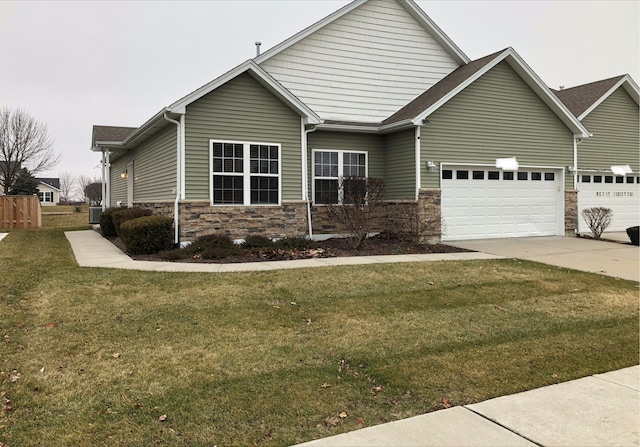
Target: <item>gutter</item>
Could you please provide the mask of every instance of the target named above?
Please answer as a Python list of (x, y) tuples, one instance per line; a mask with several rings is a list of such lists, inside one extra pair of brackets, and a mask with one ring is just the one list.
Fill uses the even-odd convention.
[[(162, 117), (167, 121), (176, 125), (177, 132), (176, 139), (176, 147), (177, 151), (176, 158), (177, 162), (176, 171), (176, 194), (174, 204), (174, 244), (177, 248), (179, 244), (179, 202), (181, 195), (182, 147), (181, 129), (182, 127), (181, 122), (175, 120), (168, 117), (166, 111)], [(181, 121), (183, 116), (182, 114)]]

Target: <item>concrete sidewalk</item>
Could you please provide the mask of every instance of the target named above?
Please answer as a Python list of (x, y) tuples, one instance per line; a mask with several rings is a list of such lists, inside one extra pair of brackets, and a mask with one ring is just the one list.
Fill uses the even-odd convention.
[(448, 242), (449, 245), (501, 256), (508, 258), (524, 259), (551, 265), (605, 275), (635, 281), (640, 281), (640, 247), (629, 244), (625, 233), (605, 233), (602, 240), (597, 240), (575, 237), (560, 237), (556, 236), (478, 240)]
[(302, 447), (383, 446), (387, 447), (472, 446), (639, 446), (640, 439), (640, 365), (588, 377), (474, 404), (434, 412), (411, 418), (367, 428), (298, 445)]
[(403, 255), (321, 258), (285, 261), (274, 261), (247, 263), (235, 263), (223, 264), (139, 261), (133, 260), (94, 230), (64, 232), (70, 243), (78, 264), (82, 267), (99, 267), (138, 270), (173, 272), (210, 272), (215, 273), (276, 270), (300, 268), (369, 264), (411, 262), (434, 261), (451, 261), (485, 259), (499, 259), (501, 256), (476, 252), (431, 254), (415, 254)]

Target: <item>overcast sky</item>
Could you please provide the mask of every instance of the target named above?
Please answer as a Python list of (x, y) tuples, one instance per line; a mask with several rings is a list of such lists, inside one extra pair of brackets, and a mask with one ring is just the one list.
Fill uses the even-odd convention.
[[(91, 2), (21, 1), (0, 1), (0, 107), (21, 108), (48, 125), (49, 133), (63, 158), (57, 167), (38, 176), (56, 177), (64, 171), (77, 175), (99, 176), (99, 155), (90, 151), (92, 124), (138, 127), (164, 107), (255, 55), (255, 40), (261, 40), (263, 52), (347, 4), (349, 0), (229, 1), (188, 2), (116, 1)], [(622, 1), (449, 1), (418, 0), (418, 4), (447, 35), (473, 60), (510, 46), (514, 48), (550, 88), (569, 87), (628, 73), (638, 82), (640, 67), (640, 2), (636, 0)]]

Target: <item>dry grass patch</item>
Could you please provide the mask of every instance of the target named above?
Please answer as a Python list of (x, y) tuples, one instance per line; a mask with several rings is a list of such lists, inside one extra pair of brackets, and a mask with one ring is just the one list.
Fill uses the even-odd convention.
[[(0, 441), (10, 446), (32, 446), (47, 438), (48, 445), (270, 445), (287, 445), (439, 409), (445, 406), (468, 403), (637, 364), (638, 292), (637, 283), (513, 260), (395, 264), (229, 274), (185, 274), (78, 268), (61, 229), (14, 232), (0, 243), (0, 269), (8, 274), (0, 293), (0, 318), (4, 339), (0, 346), (0, 389), (12, 403), (12, 411), (0, 411)], [(21, 378), (11, 382), (15, 370)]]

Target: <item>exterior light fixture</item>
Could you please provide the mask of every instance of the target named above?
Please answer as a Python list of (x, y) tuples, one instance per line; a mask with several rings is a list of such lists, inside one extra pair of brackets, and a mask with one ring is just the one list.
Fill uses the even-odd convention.
[(435, 163), (433, 161), (429, 160), (427, 163), (427, 167), (429, 172), (435, 172), (437, 167)]
[(504, 171), (517, 171), (519, 167), (519, 165), (516, 159), (516, 157), (512, 157), (510, 158), (500, 158), (496, 159), (496, 168), (500, 168)]
[(571, 173), (575, 173), (577, 171), (576, 167), (571, 165), (567, 167), (567, 172)]
[(126, 171), (124, 173), (123, 171), (120, 175), (121, 178), (124, 179), (128, 177), (128, 175)]
[(617, 176), (624, 176), (633, 172), (630, 166), (628, 165), (612, 165), (611, 168), (612, 173)]

